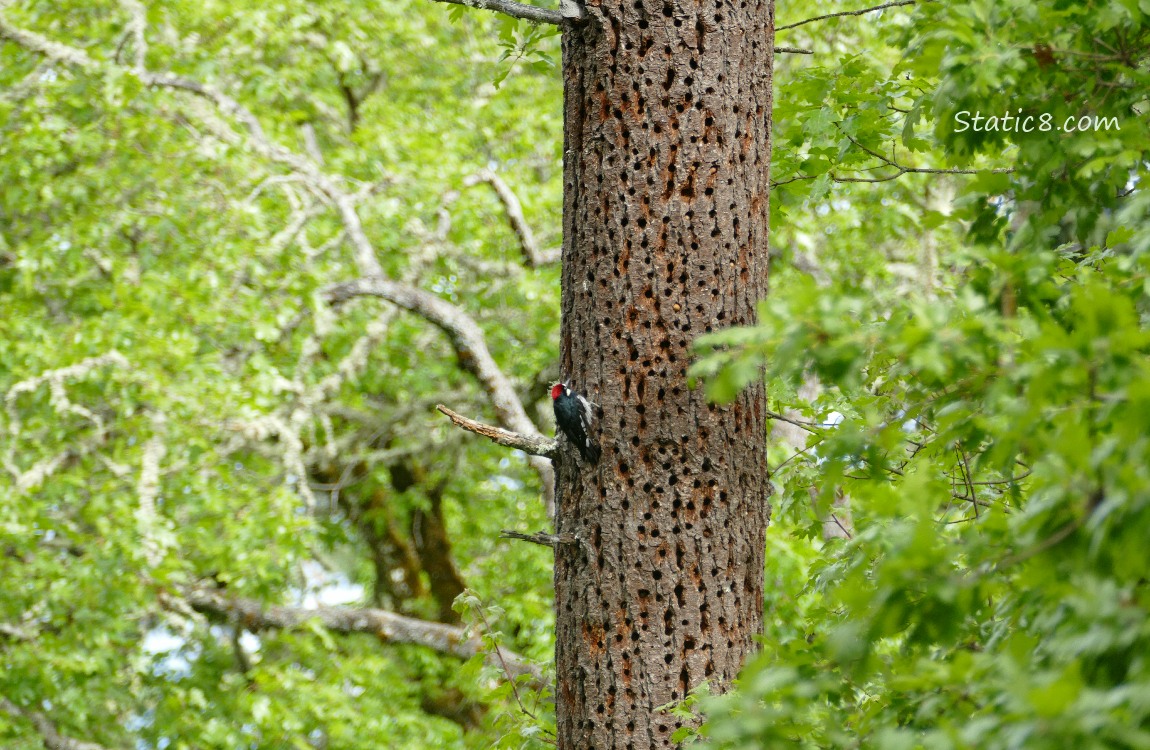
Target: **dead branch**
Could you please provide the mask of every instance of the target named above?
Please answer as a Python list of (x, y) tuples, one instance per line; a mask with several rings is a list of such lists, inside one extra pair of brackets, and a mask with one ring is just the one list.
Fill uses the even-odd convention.
[(440, 404), (435, 409), (447, 416), (452, 422), (463, 429), (486, 437), (500, 445), (521, 450), (531, 455), (550, 458), (554, 456), (557, 449), (557, 442), (553, 439), (547, 438), (539, 434), (527, 435), (484, 424), (467, 418)]
[(513, 678), (527, 676), (536, 686), (544, 683), (541, 669), (516, 654), (501, 648), (501, 659), (491, 652), (485, 652), (483, 642), (463, 628), (411, 618), (382, 609), (341, 606), (301, 607), (270, 605), (251, 599), (231, 597), (221, 590), (195, 586), (184, 592), (184, 599), (198, 612), (228, 619), (251, 631), (274, 629), (290, 630), (299, 628), (309, 621), (316, 621), (332, 632), (344, 634), (360, 633), (374, 635), (384, 642), (418, 645), (466, 660), (483, 653), (486, 664), (505, 670)]
[(545, 532), (537, 532), (533, 534), (527, 534), (510, 530), (502, 530), (500, 533), (500, 538), (509, 539), (515, 539), (553, 548), (563, 544), (573, 544), (577, 542), (576, 537), (572, 534), (552, 534)]
[(508, 0), (434, 0), (483, 10), (488, 10), (537, 23), (543, 23), (558, 25), (564, 21), (564, 17), (559, 11), (547, 9)]
[[(337, 305), (360, 296), (376, 296), (422, 317), (446, 334), (454, 349), (460, 365), (476, 377), (486, 392), (500, 423), (505, 429), (528, 436), (543, 437), (527, 414), (510, 380), (501, 370), (487, 348), (484, 334), (475, 321), (463, 310), (435, 295), (420, 289), (377, 276), (344, 282), (328, 287), (322, 294), (329, 304)], [(550, 461), (541, 455), (529, 453), (529, 461), (540, 477), (544, 490), (544, 500), (550, 514), (554, 506), (554, 474)]]

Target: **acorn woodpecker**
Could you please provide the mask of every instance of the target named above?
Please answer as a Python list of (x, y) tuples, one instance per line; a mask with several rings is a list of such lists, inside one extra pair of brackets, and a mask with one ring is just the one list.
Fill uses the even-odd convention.
[(600, 456), (600, 448), (591, 440), (590, 433), (594, 405), (583, 396), (570, 389), (565, 383), (557, 383), (551, 387), (551, 394), (557, 426), (578, 449), (585, 462), (596, 464)]

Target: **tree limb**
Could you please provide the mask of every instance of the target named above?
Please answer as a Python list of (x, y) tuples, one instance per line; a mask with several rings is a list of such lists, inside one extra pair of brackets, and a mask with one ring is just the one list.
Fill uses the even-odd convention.
[(374, 635), (384, 642), (418, 645), (466, 660), (482, 653), (487, 664), (506, 670), (511, 677), (527, 676), (538, 686), (544, 682), (541, 670), (515, 653), (500, 648), (502, 660), (493, 652), (485, 653), (482, 640), (471, 635), (466, 629), (407, 617), (383, 609), (339, 606), (298, 607), (267, 605), (252, 599), (230, 597), (220, 590), (201, 587), (186, 590), (183, 595), (193, 609), (204, 614), (217, 616), (238, 622), (247, 630), (295, 629), (314, 619), (330, 631), (346, 634), (360, 633)]
[(330, 304), (337, 305), (357, 297), (366, 296), (380, 297), (403, 309), (423, 317), (447, 335), (463, 367), (477, 377), (487, 392), (501, 422), (506, 428), (529, 435), (540, 434), (527, 415), (508, 378), (500, 369), (487, 348), (483, 332), (471, 317), (458, 307), (429, 292), (380, 277), (370, 277), (335, 284), (324, 290), (323, 296)]
[(992, 173), (1013, 173), (1013, 168), (999, 168), (988, 170), (972, 170), (952, 168), (930, 168), (912, 167), (901, 164), (865, 146), (849, 134), (844, 131), (840, 124), (839, 129), (852, 144), (869, 155), (881, 161), (886, 165), (896, 168), (898, 172), (890, 177), (864, 180), (858, 179), (852, 181), (888, 181), (907, 173), (942, 174), (969, 174)]
[(497, 444), (521, 450), (531, 455), (550, 458), (554, 456), (557, 449), (557, 441), (538, 434), (527, 435), (509, 431), (501, 428), (488, 425), (469, 419), (440, 404), (435, 408), (445, 415), (455, 424), (465, 430), (487, 437)]
[(15, 717), (22, 718), (30, 722), (41, 736), (46, 750), (108, 750), (103, 745), (76, 739), (61, 735), (52, 721), (42, 713), (28, 709), (22, 708), (5, 697), (0, 696), (0, 710), (5, 712)]
[(509, 16), (538, 23), (545, 23), (559, 26), (565, 19), (559, 11), (521, 3), (510, 0), (434, 0), (436, 1), (465, 6), (478, 9), (495, 11)]
[[(542, 439), (542, 435), (528, 416), (510, 381), (497, 364), (487, 348), (483, 332), (471, 317), (459, 308), (431, 293), (381, 277), (369, 277), (336, 284), (327, 288), (323, 294), (329, 304), (338, 304), (360, 296), (377, 296), (424, 318), (445, 333), (453, 346), (461, 366), (477, 378), (486, 392), (500, 423), (506, 430)], [(550, 460), (536, 454), (529, 457), (530, 463), (540, 476), (544, 489), (545, 503), (550, 513), (554, 506), (554, 475)]]
[[(993, 174), (1009, 174), (1014, 172), (1014, 168), (974, 169), (942, 168), (926, 168), (906, 167), (890, 161), (882, 157), (878, 157), (897, 169), (895, 173), (883, 176), (870, 178), (841, 176), (833, 172), (828, 173), (831, 181), (838, 183), (879, 183), (895, 180), (905, 174), (937, 174), (960, 175)], [(821, 175), (797, 175), (786, 180), (772, 181), (770, 185), (772, 189), (798, 181), (818, 179)], [(860, 146), (865, 151), (870, 151)]]
[(772, 411), (767, 411), (767, 419), (777, 420), (785, 422), (800, 428), (806, 431), (814, 434), (818, 434), (818, 428), (825, 426), (818, 423), (800, 420)]
[[(433, 1), (492, 11), (536, 23), (544, 23), (554, 25), (562, 25), (565, 21), (576, 20), (567, 18), (559, 11), (539, 7), (510, 0), (433, 0)], [(775, 53), (813, 54), (812, 50), (789, 47), (775, 47)], [(890, 3), (894, 5), (912, 4), (917, 0), (904, 0), (904, 2)], [(866, 11), (831, 15), (858, 15)], [(821, 19), (821, 17), (802, 21), (798, 25)]]
[(520, 248), (529, 267), (535, 268), (560, 261), (560, 248), (541, 251), (532, 231), (525, 218), (520, 201), (513, 191), (501, 177), (490, 169), (484, 169), (464, 179), (464, 187), (471, 187), (482, 182), (490, 185), (504, 206), (509, 224), (519, 240)]
[(512, 539), (530, 542), (536, 544), (553, 548), (563, 544), (574, 544), (577, 540), (573, 534), (552, 534), (545, 532), (537, 532), (532, 534), (528, 534), (505, 529), (500, 532), (500, 538), (507, 539)]
[(876, 6), (858, 10), (832, 13), (810, 18), (794, 23), (782, 26), (776, 27), (775, 31), (777, 32), (794, 28), (810, 23), (837, 17), (848, 16), (858, 16), (892, 7), (913, 5), (917, 4), (918, 0), (898, 0)]

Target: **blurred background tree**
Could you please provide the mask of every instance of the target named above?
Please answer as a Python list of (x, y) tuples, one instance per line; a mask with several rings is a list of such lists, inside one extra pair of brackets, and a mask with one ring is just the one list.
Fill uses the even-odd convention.
[[(85, 3), (5, 3), (0, 18), (0, 393), (3, 397), (0, 487), (0, 661), (0, 745), (38, 747), (45, 730), (111, 747), (489, 747), (502, 733), (503, 708), (548, 716), (536, 689), (552, 649), (549, 557), (541, 547), (498, 540), (500, 528), (545, 528), (539, 466), (461, 434), (432, 409), (437, 400), (499, 424), (492, 389), (503, 389), (548, 433), (545, 383), (555, 377), (561, 194), (561, 107), (551, 30), (475, 12), (454, 20), (448, 8), (420, 3)], [(396, 282), (396, 305), (363, 300), (333, 309), (321, 292), (374, 263)], [(480, 371), (452, 326), (464, 326), (501, 370)], [(519, 705), (505, 681), (523, 674)]]

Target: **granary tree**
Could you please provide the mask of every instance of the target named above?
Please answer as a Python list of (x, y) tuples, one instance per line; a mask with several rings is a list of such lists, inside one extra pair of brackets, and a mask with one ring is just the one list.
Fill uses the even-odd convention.
[(727, 326), (750, 324), (766, 290), (773, 28), (773, 3), (640, 1), (564, 6), (563, 29), (564, 125), (564, 190), (561, 377), (599, 407), (595, 434), (603, 454), (599, 462), (577, 461), (574, 450), (551, 450), (558, 466), (555, 526), (557, 733), (560, 748), (668, 748), (683, 722), (659, 710), (705, 682), (717, 692), (728, 688), (751, 649), (762, 619), (764, 533), (769, 516), (764, 393), (750, 388), (727, 406), (715, 406), (688, 383), (687, 369), (695, 337)]
[(700, 2), (600, 2), (566, 32), (564, 41), (565, 137), (563, 308), (561, 372), (600, 405), (602, 461), (595, 467), (579, 465), (568, 451), (559, 455), (556, 552), (557, 722), (560, 748), (668, 748), (680, 722), (656, 711), (707, 681), (717, 692), (728, 688), (752, 647), (762, 619), (764, 534), (768, 516), (764, 393), (753, 387), (727, 406), (708, 404), (702, 390), (688, 387), (687, 368), (695, 337), (734, 324), (748, 324), (766, 290), (772, 46), (772, 2)]

